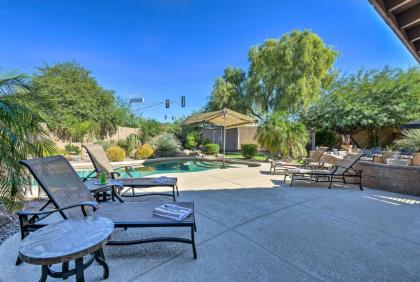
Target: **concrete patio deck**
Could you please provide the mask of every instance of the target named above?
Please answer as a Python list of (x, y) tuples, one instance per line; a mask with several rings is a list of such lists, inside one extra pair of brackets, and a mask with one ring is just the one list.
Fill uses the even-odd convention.
[[(356, 187), (334, 185), (330, 191), (322, 184), (299, 182), (293, 188), (283, 183), (283, 175), (272, 176), (267, 173), (268, 167), (264, 165), (259, 168), (233, 168), (225, 170), (211, 170), (203, 172), (178, 174), (180, 181), (180, 201), (194, 201), (198, 226), (197, 237), (198, 259), (194, 261), (190, 245), (171, 243), (157, 243), (125, 247), (105, 247), (105, 254), (110, 267), (110, 278), (106, 281), (420, 281), (420, 198), (370, 189), (360, 190)], [(20, 240), (17, 234), (0, 246), (0, 281), (36, 281), (40, 275), (40, 267), (25, 264), (14, 266)], [(114, 237), (131, 237), (173, 234), (174, 229), (133, 229), (126, 231), (119, 230), (114, 232)], [(86, 281), (101, 281), (101, 268), (94, 264), (85, 273)], [(178, 235), (190, 235), (188, 230), (178, 229)]]

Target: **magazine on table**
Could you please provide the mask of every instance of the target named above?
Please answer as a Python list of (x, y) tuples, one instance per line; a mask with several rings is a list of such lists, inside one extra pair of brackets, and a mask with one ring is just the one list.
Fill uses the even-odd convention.
[(157, 178), (156, 178), (152, 180), (153, 182), (158, 183), (165, 184), (169, 184), (173, 183), (173, 178), (162, 176)]
[(192, 209), (179, 206), (180, 205), (170, 204), (165, 204), (163, 205), (158, 207), (153, 210), (153, 214), (157, 216), (163, 217), (171, 219), (178, 221), (181, 221), (188, 217), (192, 213)]

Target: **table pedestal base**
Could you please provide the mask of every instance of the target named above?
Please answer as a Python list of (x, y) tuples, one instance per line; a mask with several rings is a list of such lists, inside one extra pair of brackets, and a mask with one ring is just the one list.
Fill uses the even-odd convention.
[(62, 271), (60, 272), (55, 271), (51, 270), (49, 265), (42, 265), (42, 273), (41, 277), (39, 281), (43, 282), (47, 281), (47, 277), (50, 276), (54, 278), (59, 278), (66, 279), (72, 275), (76, 275), (76, 282), (84, 282), (84, 270), (88, 268), (92, 264), (94, 260), (100, 264), (103, 267), (104, 271), (103, 275), (103, 279), (107, 279), (109, 276), (109, 267), (105, 261), (105, 257), (102, 248), (93, 253), (92, 257), (88, 261), (84, 263), (83, 261), (83, 257), (75, 259), (75, 268), (69, 270), (69, 262), (64, 262), (62, 266)]

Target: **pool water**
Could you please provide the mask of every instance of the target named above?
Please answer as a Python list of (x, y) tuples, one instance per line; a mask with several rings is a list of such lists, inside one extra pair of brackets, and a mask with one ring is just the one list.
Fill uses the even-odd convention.
[[(141, 177), (149, 175), (158, 174), (176, 173), (191, 172), (196, 172), (219, 168), (222, 166), (222, 162), (210, 161), (204, 161), (182, 160), (175, 160), (171, 161), (157, 162), (149, 163), (145, 163), (143, 166), (134, 168), (135, 169), (130, 172), (133, 177)], [(93, 170), (82, 170), (78, 172), (79, 176), (84, 177), (88, 175)], [(129, 177), (124, 170), (116, 170), (121, 173), (120, 177), (123, 178)], [(227, 167), (232, 167), (231, 165), (227, 165)]]

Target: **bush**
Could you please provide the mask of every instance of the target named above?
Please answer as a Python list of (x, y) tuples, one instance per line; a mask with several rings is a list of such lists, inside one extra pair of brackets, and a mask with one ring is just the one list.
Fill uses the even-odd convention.
[(65, 144), (65, 151), (69, 154), (79, 155), (81, 152), (81, 150), (79, 146), (71, 144), (67, 144), (66, 146)]
[(123, 161), (126, 155), (126, 151), (122, 148), (118, 146), (111, 146), (106, 150), (106, 154), (109, 160), (112, 161)]
[(243, 156), (247, 159), (250, 159), (256, 156), (258, 151), (258, 148), (256, 144), (242, 144), (241, 147), (241, 152)]
[(323, 146), (331, 148), (335, 147), (337, 143), (337, 139), (336, 135), (333, 131), (329, 130), (321, 130), (316, 132), (316, 138), (315, 142), (317, 146)]
[(117, 145), (124, 149), (125, 151), (129, 153), (134, 150), (137, 149), (140, 144), (140, 138), (135, 134), (130, 134), (126, 139), (120, 140), (117, 141)]
[(184, 142), (184, 147), (187, 149), (193, 149), (197, 148), (199, 137), (198, 133), (196, 132), (190, 132), (186, 135), (185, 144)]
[(203, 141), (203, 145), (211, 144), (212, 142), (209, 138), (205, 138)]
[(420, 152), (420, 129), (412, 129), (410, 130), (404, 130), (402, 133), (402, 138), (394, 142), (396, 147), (402, 149), (410, 149), (416, 152)]
[(212, 155), (218, 154), (220, 150), (220, 146), (218, 144), (210, 143), (203, 146), (203, 151), (205, 154)]
[(102, 146), (104, 150), (107, 150), (111, 145), (109, 142), (100, 140), (93, 143), (96, 144), (97, 144)]
[(136, 151), (134, 155), (134, 158), (137, 159), (146, 159), (150, 158), (153, 154), (154, 152), (153, 147), (149, 144), (144, 144), (140, 146), (139, 147)]
[(178, 141), (174, 135), (170, 133), (164, 132), (157, 136), (152, 139), (151, 143), (155, 148), (155, 154), (160, 157), (170, 157), (175, 156), (177, 149), (179, 148)]

